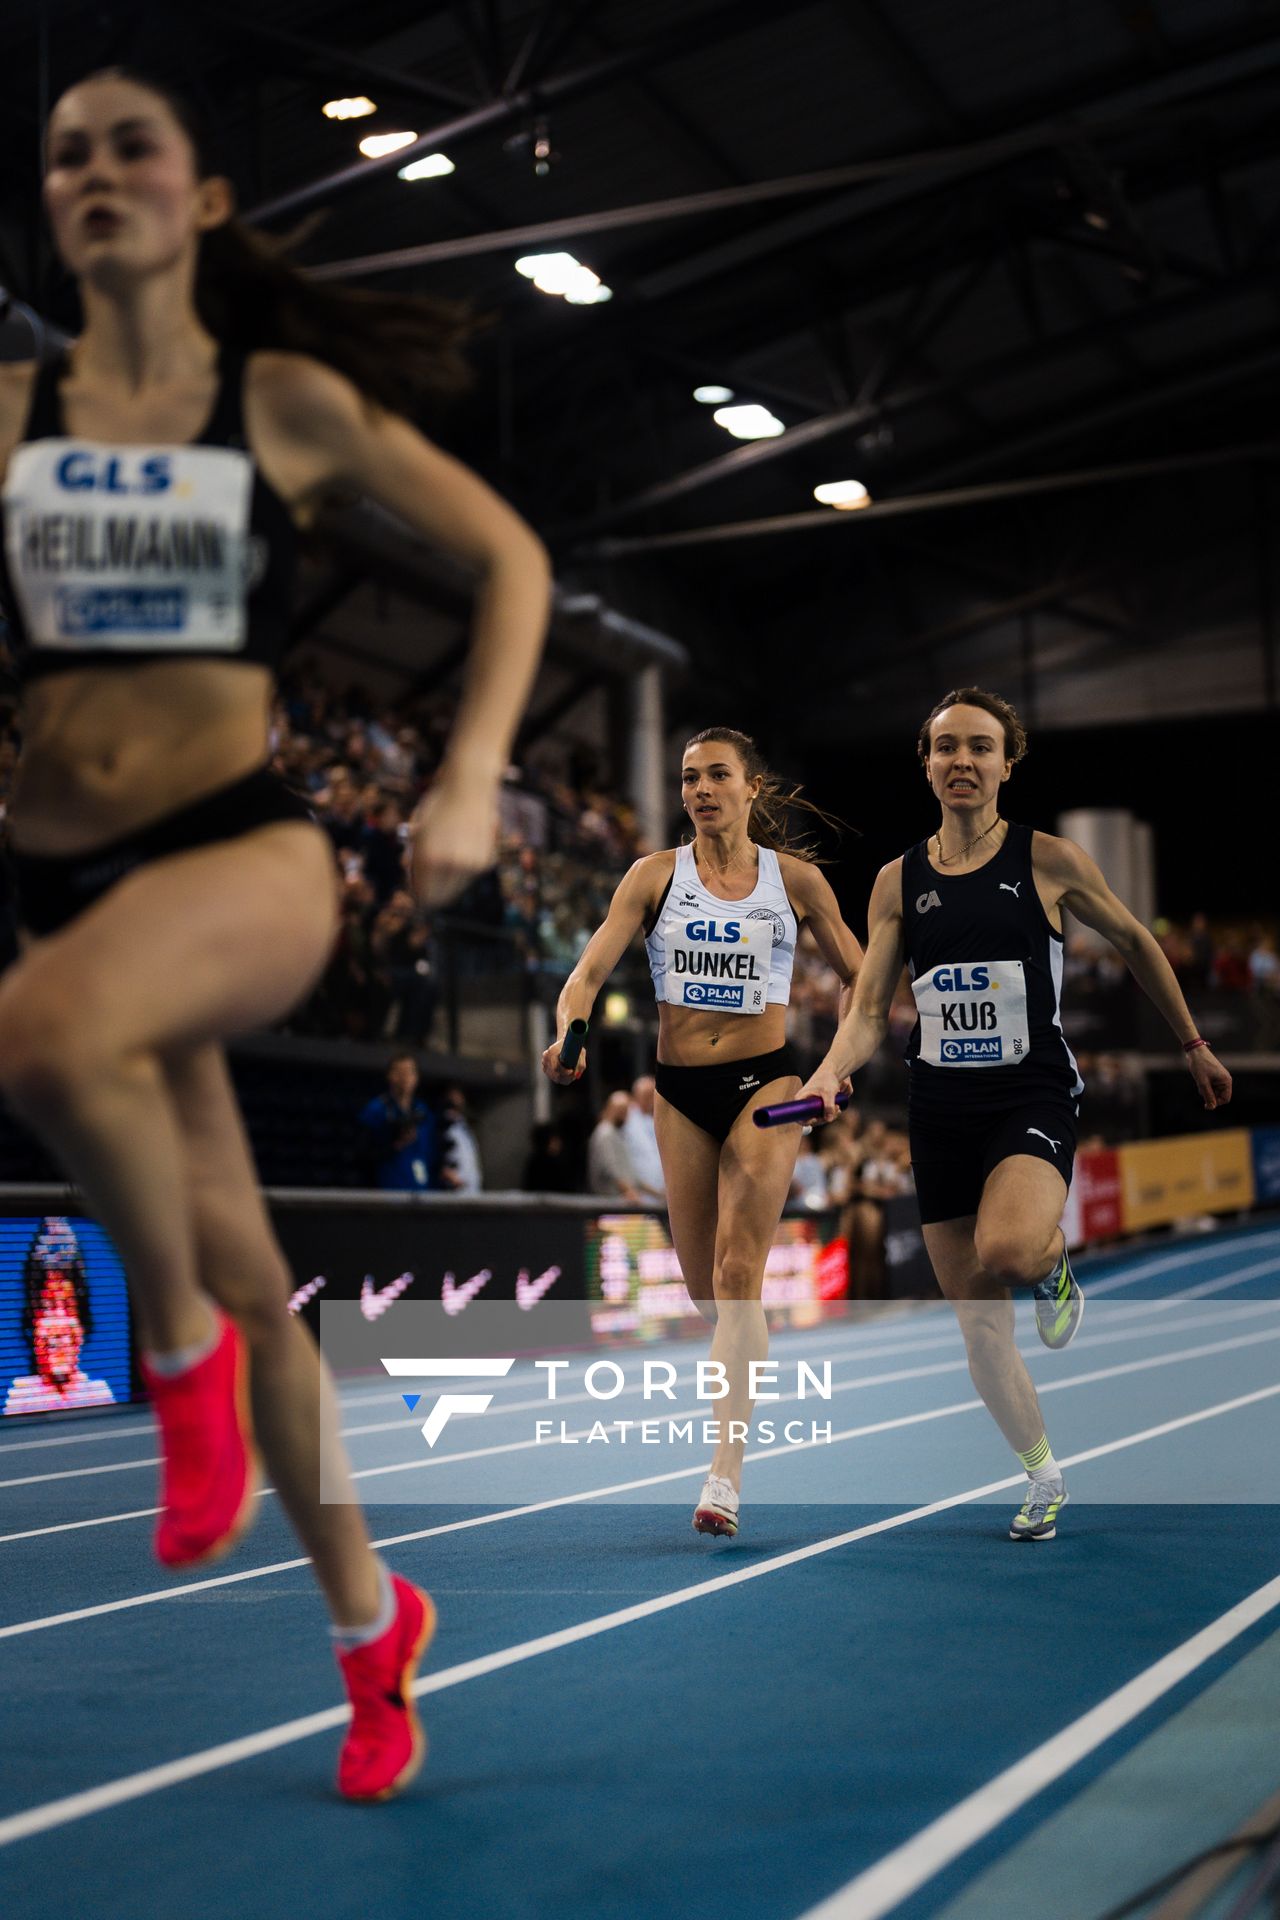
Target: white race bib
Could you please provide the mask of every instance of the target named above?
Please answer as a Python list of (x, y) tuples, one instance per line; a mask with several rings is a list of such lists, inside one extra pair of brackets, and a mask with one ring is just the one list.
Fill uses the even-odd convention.
[(695, 919), (670, 925), (665, 934), (665, 997), (668, 1004), (736, 1014), (758, 1014), (766, 1008), (774, 935), (770, 921), (728, 917), (721, 919)]
[(911, 983), (920, 1017), (920, 1059), (934, 1066), (974, 1068), (1021, 1064), (1030, 1052), (1025, 973), (1023, 961), (1005, 961), (940, 965)]
[(248, 533), (253, 471), (249, 456), (233, 449), (200, 446), (107, 448), (64, 438), (27, 443), (14, 452), (5, 483), (7, 560), (32, 645), (41, 648), (113, 651), (143, 648), (241, 651), (245, 643), (245, 607), (250, 559)]

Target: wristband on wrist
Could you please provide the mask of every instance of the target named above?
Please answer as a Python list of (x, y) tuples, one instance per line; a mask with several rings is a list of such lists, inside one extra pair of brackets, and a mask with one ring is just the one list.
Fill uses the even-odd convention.
[(1201, 1037), (1196, 1037), (1191, 1040), (1183, 1044), (1184, 1055), (1188, 1055), (1196, 1049), (1208, 1045), (1207, 1041)]

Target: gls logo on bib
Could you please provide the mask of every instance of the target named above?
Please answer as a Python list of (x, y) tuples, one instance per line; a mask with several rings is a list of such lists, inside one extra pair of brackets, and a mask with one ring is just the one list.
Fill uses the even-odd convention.
[(913, 990), (920, 1016), (920, 1059), (938, 1067), (983, 1067), (1022, 1063), (1030, 1049), (1024, 966), (1021, 961), (1011, 960), (969, 965), (942, 965), (914, 980)]
[(70, 491), (96, 491), (119, 495), (153, 495), (167, 492), (173, 483), (170, 456), (156, 453), (136, 460), (120, 454), (111, 454), (104, 458), (86, 449), (76, 449), (66, 454), (56, 465), (55, 480), (59, 488)]

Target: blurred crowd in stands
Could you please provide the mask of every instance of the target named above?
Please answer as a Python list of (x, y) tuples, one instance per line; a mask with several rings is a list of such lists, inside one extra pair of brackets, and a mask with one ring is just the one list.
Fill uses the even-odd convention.
[[(290, 1021), (291, 1030), (312, 1035), (397, 1040), (423, 1047), (431, 1041), (442, 990), (444, 954), (436, 930), (407, 891), (405, 865), (411, 813), (440, 765), (456, 702), (449, 695), (379, 706), (357, 687), (339, 695), (305, 668), (285, 677), (273, 717), (273, 765), (308, 798), (335, 845), (342, 874), (341, 934), (316, 994)], [(448, 910), (455, 956), (470, 971), (509, 967), (566, 972), (605, 912), (618, 874), (642, 849), (634, 811), (599, 782), (592, 754), (552, 741), (509, 770), (501, 801), (499, 861)]]

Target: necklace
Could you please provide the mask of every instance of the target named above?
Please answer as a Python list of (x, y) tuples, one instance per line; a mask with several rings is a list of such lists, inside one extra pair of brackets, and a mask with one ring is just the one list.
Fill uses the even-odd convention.
[(982, 840), (1001, 823), (1001, 818), (998, 814), (988, 828), (965, 844), (957, 853), (949, 858), (944, 857), (942, 850), (940, 830), (934, 837), (937, 848), (937, 858), (940, 865), (954, 864)]

